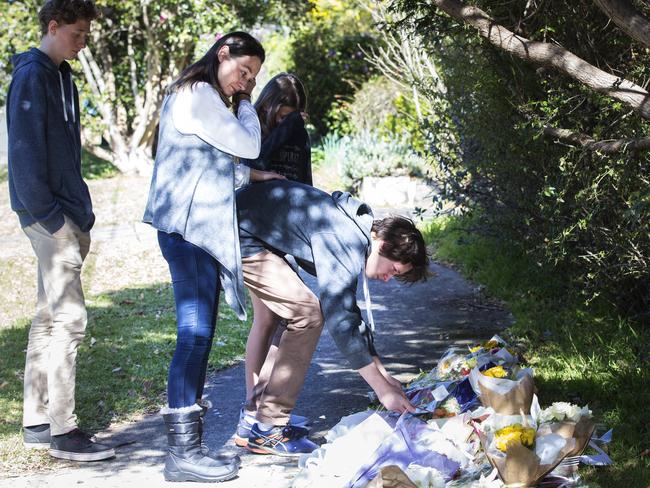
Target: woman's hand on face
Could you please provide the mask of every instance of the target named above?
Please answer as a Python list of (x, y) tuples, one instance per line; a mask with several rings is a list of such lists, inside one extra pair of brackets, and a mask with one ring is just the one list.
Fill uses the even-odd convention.
[(270, 181), (275, 179), (286, 180), (286, 177), (275, 172), (270, 171), (266, 171), (251, 169), (250, 176), (251, 181), (256, 182)]
[(246, 84), (246, 88), (242, 91), (245, 93), (249, 95), (249, 97), (252, 93), (252, 92), (256, 85), (256, 80), (253, 76), (253, 78), (249, 79), (247, 83)]
[(238, 103), (243, 99), (251, 101), (251, 94), (253, 90), (256, 85), (256, 81), (255, 78), (251, 78), (246, 84), (244, 89), (233, 94), (233, 102)]

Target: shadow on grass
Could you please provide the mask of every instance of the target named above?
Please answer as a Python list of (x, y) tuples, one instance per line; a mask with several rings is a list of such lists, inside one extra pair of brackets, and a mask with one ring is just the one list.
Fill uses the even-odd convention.
[(84, 150), (82, 153), (82, 177), (87, 180), (109, 178), (115, 176), (121, 172), (110, 162), (104, 159), (98, 157)]
[[(613, 439), (608, 451), (615, 464), (609, 467), (580, 470), (590, 486), (615, 487), (647, 486), (650, 479), (650, 460), (647, 455), (650, 444), (650, 425), (645, 414), (650, 397), (650, 372), (645, 368), (641, 368), (623, 361), (603, 361), (610, 366), (603, 367), (601, 360), (590, 365), (583, 362), (589, 357), (589, 352), (584, 353), (566, 353), (564, 357), (568, 364), (574, 364), (569, 368), (553, 367), (552, 362), (539, 361), (535, 365), (535, 382), (542, 406), (547, 406), (556, 401), (566, 401), (579, 405), (588, 405), (594, 412), (599, 434), (603, 434), (607, 429), (613, 429)], [(563, 354), (557, 350), (555, 354)]]
[(593, 411), (596, 422), (614, 430), (611, 452), (614, 466), (581, 470), (590, 486), (615, 487), (650, 487), (650, 430), (648, 423), (647, 406), (650, 402), (650, 330), (647, 325), (620, 318), (605, 305), (594, 302), (588, 308), (567, 285), (568, 281), (559, 270), (531, 262), (522, 251), (494, 239), (481, 236), (472, 231), (473, 220), (458, 218), (431, 222), (425, 231), (428, 239), (435, 243), (438, 256), (455, 263), (464, 274), (485, 285), (491, 294), (505, 301), (517, 320), (509, 332), (528, 346), (527, 356), (535, 370), (535, 381), (542, 408), (558, 400), (582, 405), (588, 404)]
[[(169, 284), (158, 284), (153, 286), (129, 288), (86, 298), (89, 320), (85, 338), (78, 351), (77, 366), (76, 410), (81, 426), (91, 431), (105, 429), (112, 421), (127, 419), (132, 416), (158, 410), (164, 401), (168, 366), (174, 350), (176, 327), (172, 292)], [(11, 327), (0, 329), (0, 349), (3, 353), (0, 369), (0, 436), (20, 431), (22, 409), (22, 390), (25, 354), (30, 321), (22, 319)], [(238, 321), (227, 305), (222, 302), (209, 364), (210, 369), (221, 369), (242, 357), (249, 328), (249, 323)]]

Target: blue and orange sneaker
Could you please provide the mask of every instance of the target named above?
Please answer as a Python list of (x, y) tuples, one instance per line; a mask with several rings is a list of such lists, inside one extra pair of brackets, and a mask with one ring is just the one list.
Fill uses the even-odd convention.
[(291, 425), (283, 426), (275, 426), (266, 431), (262, 430), (257, 422), (251, 429), (248, 441), (248, 449), (253, 452), (260, 454), (272, 454), (289, 457), (299, 457), (301, 454), (310, 453), (319, 447), (308, 438), (308, 429)]
[[(246, 411), (242, 408), (240, 411), (239, 422), (234, 437), (235, 444), (240, 447), (248, 447), (248, 439), (252, 426), (257, 423), (257, 421), (254, 415)], [(305, 427), (305, 428), (311, 424), (310, 418), (298, 415), (291, 413), (289, 423), (294, 426), (299, 427)]]

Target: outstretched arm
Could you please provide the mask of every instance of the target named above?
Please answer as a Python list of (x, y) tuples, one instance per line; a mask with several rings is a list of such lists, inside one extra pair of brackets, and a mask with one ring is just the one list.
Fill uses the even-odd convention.
[(373, 356), (373, 361), (384, 378), (392, 385), (398, 388), (402, 389), (402, 383), (387, 372), (383, 364), (378, 356)]
[(401, 413), (408, 412), (415, 413), (415, 408), (406, 397), (401, 388), (389, 382), (380, 369), (374, 359), (373, 362), (358, 370), (359, 373), (374, 391), (377, 395), (380, 402), (389, 410)]
[(367, 340), (360, 330), (362, 319), (356, 300), (357, 278), (365, 258), (363, 250), (345, 241), (341, 235), (330, 233), (312, 235), (312, 251), (314, 256), (322, 309), (326, 326), (337, 346), (377, 395), (381, 403), (388, 409), (402, 413), (416, 411), (404, 394), (399, 384), (388, 374), (378, 358), (370, 353)]

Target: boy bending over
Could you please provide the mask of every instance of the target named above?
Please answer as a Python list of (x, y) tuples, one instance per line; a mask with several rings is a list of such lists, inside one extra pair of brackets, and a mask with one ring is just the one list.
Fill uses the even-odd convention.
[[(244, 281), (250, 292), (287, 323), (272, 364), (265, 364), (238, 427), (235, 441), (255, 452), (294, 456), (313, 450), (318, 446), (307, 438), (307, 429), (291, 424), (290, 415), (301, 389), (324, 323), (341, 352), (375, 392), (379, 400), (387, 409), (400, 412), (415, 410), (403, 393), (399, 382), (386, 372), (373, 347), (371, 329), (363, 322), (356, 298), (358, 277), (387, 281), (394, 277), (402, 282), (413, 283), (427, 278), (428, 258), (423, 237), (411, 220), (395, 215), (375, 222), (370, 207), (345, 193), (337, 192), (331, 195), (312, 187), (286, 180), (276, 180), (246, 187), (237, 193), (237, 203)], [(319, 298), (308, 288), (284, 259), (284, 255), (291, 255), (302, 268), (318, 278)]]

